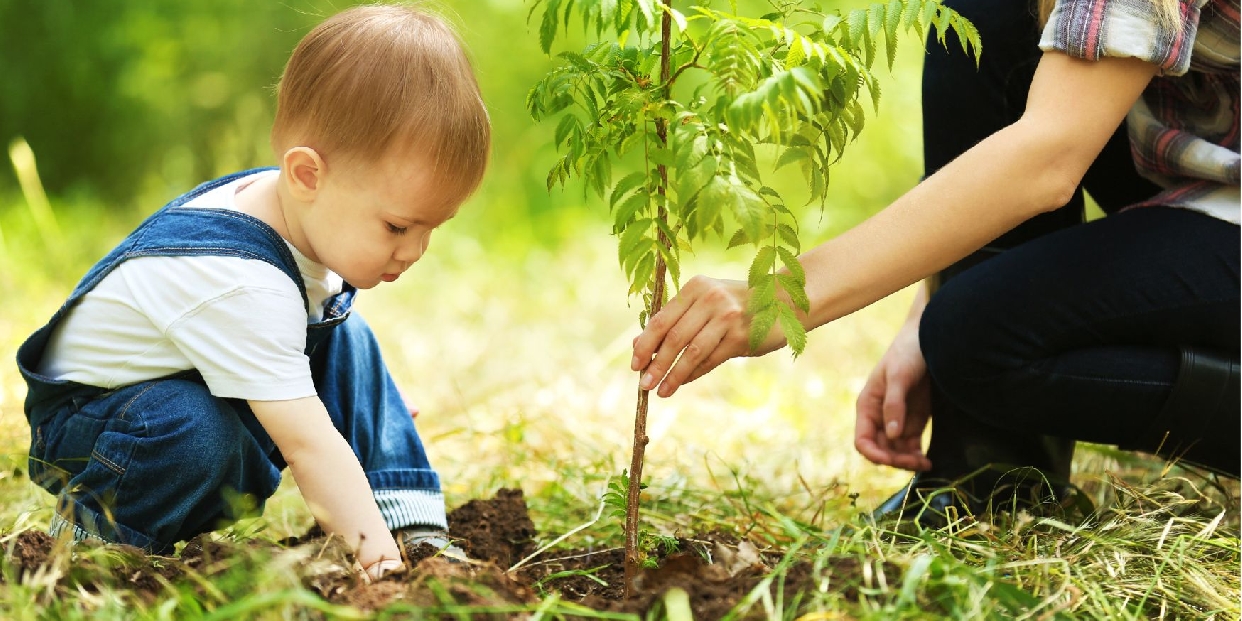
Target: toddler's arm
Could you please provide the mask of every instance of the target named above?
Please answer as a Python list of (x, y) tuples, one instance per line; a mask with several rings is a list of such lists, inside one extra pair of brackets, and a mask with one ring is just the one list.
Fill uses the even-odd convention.
[(373, 577), (378, 577), (379, 568), (392, 569), (400, 563), (400, 552), (380, 513), (363, 470), (352, 449), (334, 426), (324, 405), (317, 396), (283, 401), (249, 401), (250, 405), (258, 420), (274, 441), (284, 457), (297, 484), (313, 515), (326, 532), (340, 536), (356, 552), (359, 563), (364, 567), (372, 567)]

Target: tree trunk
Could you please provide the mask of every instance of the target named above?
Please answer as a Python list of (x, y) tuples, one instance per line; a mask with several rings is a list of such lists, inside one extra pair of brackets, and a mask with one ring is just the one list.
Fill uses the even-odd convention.
[[(625, 517), (625, 567), (624, 590), (626, 597), (631, 596), (639, 567), (639, 515), (642, 472), (646, 446), (649, 441), (646, 431), (646, 423), (650, 391), (639, 388), (635, 415), (634, 432)], [(666, 100), (670, 93), (671, 15), (666, 11), (662, 13), (661, 38), (660, 78)], [(652, 290), (652, 300), (647, 316), (651, 319), (662, 307), (665, 294), (666, 264), (662, 253), (657, 252)], [(667, 146), (668, 128), (666, 119), (658, 118), (656, 122), (656, 132), (662, 148)], [(664, 198), (668, 182), (668, 171), (663, 163), (657, 166), (659, 179), (658, 194)], [(664, 248), (671, 248), (671, 242), (661, 229), (658, 233), (658, 243)], [(667, 211), (662, 200), (658, 206), (657, 218), (667, 224)], [(662, 0), (665, 6), (671, 6), (672, 0)]]

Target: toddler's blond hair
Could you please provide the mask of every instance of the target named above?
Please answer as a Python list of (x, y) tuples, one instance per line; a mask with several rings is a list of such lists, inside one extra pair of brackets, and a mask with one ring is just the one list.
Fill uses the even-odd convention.
[(277, 88), (277, 112), (271, 135), (272, 148), (279, 154), (295, 146), (313, 147), (326, 161), (368, 165), (393, 151), (424, 157), (436, 170), (437, 183), (446, 200), (460, 203), (478, 187), (486, 167), (490, 146), (490, 122), (465, 48), (446, 21), (414, 5), (367, 5), (350, 8), (324, 21), (303, 38), (292, 53)]

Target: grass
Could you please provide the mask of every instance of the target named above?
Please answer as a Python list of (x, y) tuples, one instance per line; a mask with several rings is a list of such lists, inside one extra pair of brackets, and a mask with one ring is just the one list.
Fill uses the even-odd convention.
[[(906, 311), (908, 290), (814, 332), (805, 355), (795, 362), (787, 354), (733, 361), (669, 399), (652, 403), (644, 521), (658, 536), (687, 535), (721, 528), (787, 554), (768, 577), (778, 585), (796, 560), (810, 562), (818, 587), (788, 599), (757, 589), (745, 603), (749, 614), (772, 619), (1239, 619), (1238, 487), (1137, 456), (1091, 446), (1079, 452), (1074, 477), (1100, 509), (1082, 523), (1022, 516), (993, 524), (964, 521), (935, 532), (876, 526), (859, 516), (904, 482), (905, 474), (871, 465), (852, 450), (853, 398)], [(636, 378), (627, 369), (637, 310), (629, 306), (604, 223), (582, 241), (495, 255), (487, 242), (450, 226), (436, 238), (432, 252), (400, 283), (362, 295), (359, 307), (379, 336), (397, 381), (422, 410), (419, 425), (452, 507), (504, 487), (522, 487), (544, 542), (590, 522), (560, 545), (580, 548), (620, 544), (619, 522), (607, 516), (593, 523), (606, 482), (627, 466)], [(315, 561), (301, 552), (240, 554), (152, 601), (133, 597), (126, 588), (126, 554), (105, 547), (60, 554), (44, 572), (20, 577), (9, 560), (0, 565), (0, 616), (6, 619), (204, 619), (365, 618), (358, 610), (325, 603), (306, 590), (299, 579)], [(64, 241), (49, 250), (19, 200), (10, 200), (1, 211), (0, 282), (11, 296), (0, 321), (0, 355), (9, 362), (21, 339), (49, 316), (85, 267), (125, 233), (135, 214), (104, 214), (90, 202), (55, 204)], [(20, 405), (24, 390), (11, 362), (0, 365), (0, 544), (9, 546), (20, 531), (45, 528), (52, 500), (23, 477), (27, 431)], [(305, 532), (311, 519), (292, 485), (284, 485), (261, 518), (240, 523), (222, 535), (234, 539), (276, 539)], [(465, 618), (490, 612), (542, 618), (630, 618), (586, 610), (552, 595), (530, 608), (398, 607), (384, 613), (395, 618), (429, 616)], [(745, 273), (738, 256), (715, 254), (690, 258), (684, 271), (724, 275)], [(672, 592), (653, 616), (681, 620), (688, 605)], [(101, 584), (97, 590), (65, 588), (65, 574)], [(859, 568), (854, 578), (830, 570), (848, 558)]]

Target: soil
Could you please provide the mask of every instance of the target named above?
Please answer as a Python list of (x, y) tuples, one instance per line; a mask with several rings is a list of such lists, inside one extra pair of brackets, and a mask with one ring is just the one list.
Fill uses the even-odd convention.
[[(187, 543), (177, 557), (148, 556), (128, 546), (78, 544), (74, 556), (89, 555), (95, 568), (64, 567), (66, 555), (56, 553), (57, 541), (42, 531), (24, 531), (5, 538), (0, 580), (40, 581), (54, 575), (59, 587), (96, 593), (103, 587), (129, 590), (149, 604), (176, 588), (205, 589), (203, 583), (243, 565), (264, 563), (291, 547), (305, 552), (305, 561), (296, 565), (302, 584), (330, 602), (372, 611), (398, 605), (424, 608), (463, 605), (501, 609), (532, 605), (553, 594), (597, 611), (643, 613), (660, 603), (664, 593), (675, 586), (686, 592), (695, 619), (719, 619), (745, 599), (782, 559), (780, 550), (759, 550), (750, 542), (721, 531), (677, 539), (677, 548), (653, 552), (657, 567), (640, 571), (631, 594), (625, 596), (623, 554), (619, 548), (596, 550), (557, 550), (544, 552), (512, 572), (508, 569), (537, 550), (537, 534), (521, 490), (501, 489), (494, 498), (471, 500), (449, 514), (450, 537), (473, 561), (464, 563), (439, 556), (426, 544), (406, 548), (408, 569), (371, 583), (363, 578), (345, 547), (317, 530), (276, 543), (254, 540), (235, 542), (201, 536)], [(857, 598), (850, 585), (861, 584), (862, 567), (855, 558), (843, 558), (818, 569), (805, 562), (795, 562), (784, 571), (784, 579), (766, 585), (774, 597), (779, 587), (784, 602), (794, 602), (798, 593), (818, 587), (826, 578), (845, 598)], [(763, 606), (756, 606), (750, 613), (760, 617)]]

